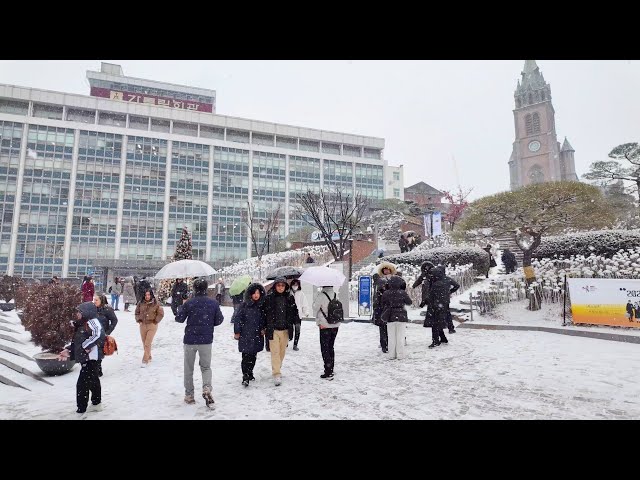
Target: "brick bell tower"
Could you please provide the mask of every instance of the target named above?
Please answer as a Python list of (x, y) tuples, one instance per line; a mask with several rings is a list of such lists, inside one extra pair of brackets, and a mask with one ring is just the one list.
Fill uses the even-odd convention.
[(509, 163), (511, 190), (535, 183), (566, 180), (578, 180), (575, 170), (574, 151), (566, 138), (562, 147), (558, 141), (555, 126), (555, 111), (552, 104), (550, 85), (545, 80), (535, 60), (527, 60), (514, 93), (515, 105), (514, 111), (515, 139)]

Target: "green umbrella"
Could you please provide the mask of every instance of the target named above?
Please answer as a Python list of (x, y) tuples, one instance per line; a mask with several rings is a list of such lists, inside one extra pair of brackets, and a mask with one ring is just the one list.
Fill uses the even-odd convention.
[(229, 289), (229, 293), (232, 297), (241, 293), (250, 285), (252, 281), (252, 277), (248, 275), (244, 275), (236, 278), (233, 282)]

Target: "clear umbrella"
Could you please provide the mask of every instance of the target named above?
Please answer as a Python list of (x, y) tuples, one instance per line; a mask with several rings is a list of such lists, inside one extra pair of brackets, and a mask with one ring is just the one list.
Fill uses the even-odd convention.
[(277, 268), (270, 273), (266, 278), (268, 280), (272, 280), (278, 277), (284, 277), (287, 279), (299, 278), (303, 274), (304, 269), (298, 267), (290, 266), (283, 266)]

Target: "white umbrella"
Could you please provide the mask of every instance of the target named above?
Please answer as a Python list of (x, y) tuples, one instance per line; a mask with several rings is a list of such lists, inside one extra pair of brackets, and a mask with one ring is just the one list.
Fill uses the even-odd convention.
[(342, 273), (335, 269), (324, 266), (316, 266), (307, 268), (299, 278), (300, 282), (306, 282), (318, 287), (327, 286), (339, 287), (345, 282), (346, 278)]
[(204, 262), (197, 260), (190, 260), (189, 259), (172, 262), (162, 267), (155, 276), (155, 279), (166, 279), (183, 278), (208, 276), (216, 274), (216, 271), (210, 266)]

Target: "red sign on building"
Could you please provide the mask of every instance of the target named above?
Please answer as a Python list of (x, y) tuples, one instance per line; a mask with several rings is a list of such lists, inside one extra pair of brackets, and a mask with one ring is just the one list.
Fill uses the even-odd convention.
[(179, 100), (147, 94), (142, 94), (96, 87), (91, 87), (90, 94), (92, 96), (106, 98), (132, 103), (141, 103), (189, 110), (202, 112), (213, 113), (213, 105), (194, 101), (184, 100)]

